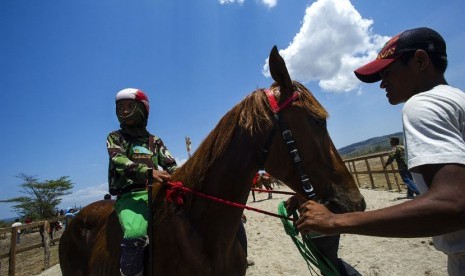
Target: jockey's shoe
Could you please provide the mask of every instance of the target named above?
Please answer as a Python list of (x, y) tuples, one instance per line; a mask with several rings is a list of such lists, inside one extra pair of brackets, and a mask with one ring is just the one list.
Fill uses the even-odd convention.
[(120, 271), (122, 276), (143, 276), (143, 268), (144, 248), (148, 243), (148, 238), (137, 238), (135, 239), (123, 239), (121, 247)]

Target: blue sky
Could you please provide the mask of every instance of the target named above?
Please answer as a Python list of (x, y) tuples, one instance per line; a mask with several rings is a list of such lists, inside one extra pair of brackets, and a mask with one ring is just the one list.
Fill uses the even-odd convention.
[[(333, 141), (338, 148), (369, 138), (401, 131), (401, 105), (390, 106), (378, 84), (365, 85), (356, 80), (351, 71), (373, 58), (386, 40), (405, 29), (423, 26), (432, 27), (442, 34), (448, 45), (449, 66), (446, 77), (451, 85), (465, 89), (465, 59), (462, 54), (465, 44), (464, 16), (465, 2), (461, 0), (442, 1), (424, 0), (401, 1), (323, 0), (240, 0), (165, 1), (153, 0), (126, 1), (119, 0), (81, 1), (57, 0), (1, 0), (0, 5), (0, 97), (2, 104), (0, 112), (2, 156), (0, 160), (0, 200), (18, 196), (20, 179), (14, 177), (20, 173), (36, 176), (42, 180), (69, 176), (74, 185), (73, 194), (64, 198), (61, 207), (86, 205), (106, 194), (108, 158), (105, 143), (107, 133), (119, 127), (114, 111), (114, 96), (118, 90), (128, 87), (140, 88), (149, 95), (151, 108), (148, 130), (162, 138), (180, 164), (188, 158), (183, 137), (191, 136), (194, 151), (224, 114), (256, 88), (269, 86), (272, 82), (266, 73), (266, 59), (273, 45), (277, 45), (286, 61), (293, 78), (305, 83), (330, 113), (328, 127)], [(15, 216), (8, 204), (0, 204), (0, 218)]]

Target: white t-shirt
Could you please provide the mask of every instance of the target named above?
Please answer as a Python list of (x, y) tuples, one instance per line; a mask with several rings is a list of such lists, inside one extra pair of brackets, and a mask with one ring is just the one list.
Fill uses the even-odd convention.
[[(21, 226), (23, 224), (20, 222), (16, 222), (12, 224), (12, 228), (13, 227)], [(18, 228), (17, 233), (21, 233), (21, 230), (19, 229)]]
[[(417, 94), (410, 98), (405, 104), (403, 108), (403, 120), (407, 161), (409, 169), (427, 164), (439, 164), (452, 163), (465, 164), (465, 93), (458, 89), (445, 85), (438, 85), (431, 90)], [(436, 249), (448, 253), (452, 253), (465, 252), (465, 230), (458, 231), (439, 236), (433, 237)], [(427, 191), (428, 189), (421, 174), (413, 173), (414, 180), (422, 193)]]

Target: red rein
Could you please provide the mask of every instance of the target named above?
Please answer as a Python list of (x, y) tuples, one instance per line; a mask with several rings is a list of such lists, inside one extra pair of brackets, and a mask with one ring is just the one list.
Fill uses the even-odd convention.
[[(238, 208), (245, 209), (268, 215), (283, 219), (295, 221), (291, 218), (283, 216), (263, 210), (255, 208), (249, 206), (226, 200), (209, 195), (196, 191), (190, 188), (183, 185), (182, 182), (167, 182), (166, 185), (170, 186), (166, 192), (166, 201), (174, 203), (178, 205), (182, 205), (184, 201), (183, 198), (184, 192), (192, 193), (197, 196), (211, 200), (217, 202), (230, 206)], [(255, 189), (252, 190), (257, 191), (263, 191), (291, 195), (295, 195), (295, 193), (288, 192), (274, 191)]]

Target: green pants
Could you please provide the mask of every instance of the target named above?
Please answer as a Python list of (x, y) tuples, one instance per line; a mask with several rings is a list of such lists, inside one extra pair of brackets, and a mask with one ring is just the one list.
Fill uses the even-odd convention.
[(147, 235), (148, 204), (148, 195), (147, 191), (139, 191), (135, 192), (130, 192), (123, 195), (117, 200), (114, 206), (124, 233), (124, 239), (132, 239), (144, 237)]

